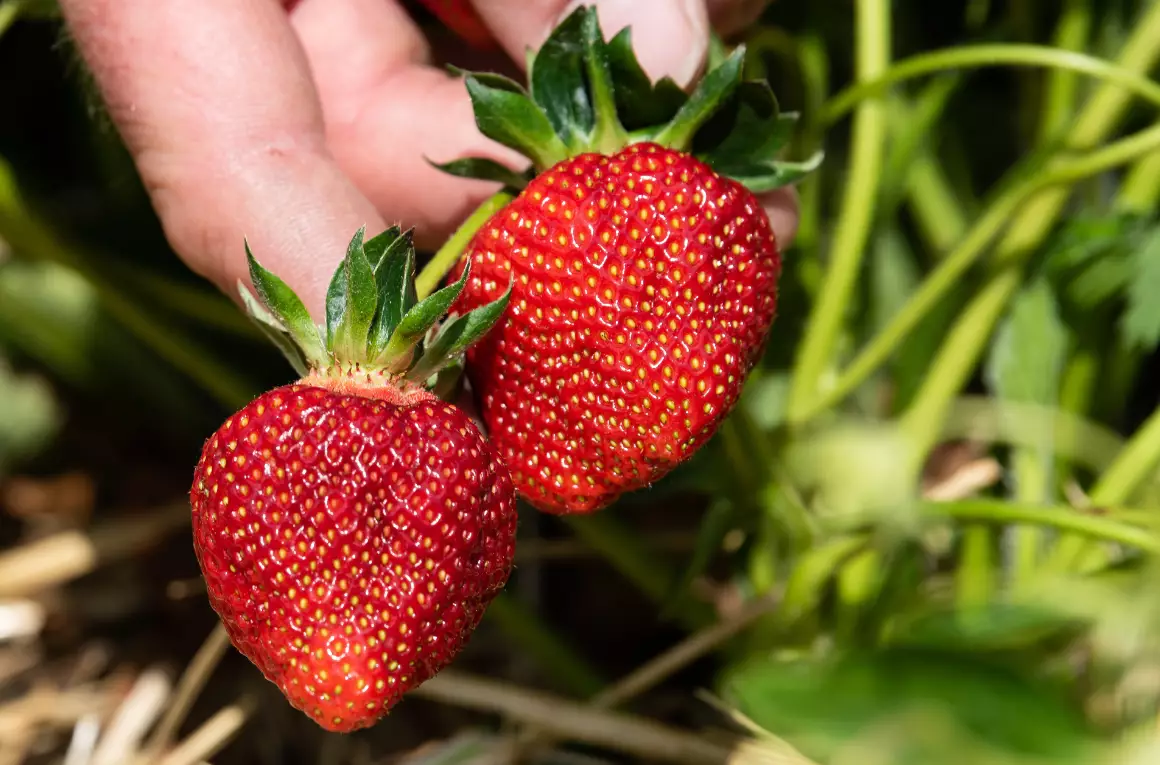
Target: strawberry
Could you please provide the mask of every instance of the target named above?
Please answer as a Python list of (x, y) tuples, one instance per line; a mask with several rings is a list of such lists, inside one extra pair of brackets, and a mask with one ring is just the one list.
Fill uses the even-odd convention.
[(259, 396), (228, 419), (206, 442), (191, 487), (194, 546), (212, 605), (233, 642), (294, 705), (330, 731), (349, 731), (372, 725), (408, 692), (447, 665), (461, 650), (511, 571), (516, 523), (515, 497), (506, 468), (470, 418), (462, 411), (436, 397), (429, 387), (503, 311), (508, 296), (432, 327), (462, 291), (466, 278), (418, 302), (412, 279), (415, 254), (409, 235), (394, 227), (365, 243), (360, 230), (329, 285), (326, 328), (315, 326), (302, 303), (283, 281), (260, 265), (247, 248), (251, 278), (259, 299), (240, 290), (250, 313), (293, 363), (301, 379)]
[(497, 47), (495, 40), (469, 0), (417, 0), (420, 5), (437, 18), (449, 29), (477, 49), (490, 50)]
[(528, 156), (533, 166), (523, 175), (483, 159), (465, 159), (440, 166), (452, 174), (500, 181), (518, 195), (488, 219), (469, 242), (452, 276), (472, 273), (458, 304), (464, 311), (487, 303), (513, 283), (512, 305), (495, 329), (469, 353), (467, 370), (485, 422), (523, 497), (538, 509), (557, 514), (586, 513), (606, 507), (620, 495), (657, 481), (703, 446), (737, 402), (746, 377), (761, 355), (776, 309), (781, 252), (756, 192), (767, 191), (801, 177), (820, 162), (821, 154), (802, 164), (776, 161), (797, 115), (781, 114), (766, 83), (742, 80), (743, 48), (707, 73), (689, 96), (668, 79), (652, 84), (634, 59), (628, 29), (605, 43), (593, 8), (579, 8), (560, 25), (530, 61), (530, 90), (491, 73), (466, 77), (480, 131)]

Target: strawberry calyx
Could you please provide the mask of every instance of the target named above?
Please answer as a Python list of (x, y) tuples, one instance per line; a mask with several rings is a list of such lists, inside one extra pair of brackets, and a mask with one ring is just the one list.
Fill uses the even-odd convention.
[(457, 281), (420, 300), (415, 292), (415, 251), (412, 234), (395, 225), (370, 239), (365, 239), (365, 227), (356, 232), (332, 278), (326, 296), (326, 324), (316, 324), (298, 295), (280, 278), (260, 264), (246, 243), (245, 249), (254, 293), (239, 281), (239, 293), (250, 317), (282, 352), (304, 381), (332, 388), (356, 387), (362, 395), (406, 402), (426, 394), (429, 389), (438, 386), (445, 372), (458, 376), (458, 366), (466, 349), (486, 334), (502, 315), (510, 298), (510, 288), (499, 299), (461, 315), (447, 313), (467, 284), (469, 268)]
[(466, 158), (434, 166), (453, 175), (499, 182), (518, 192), (531, 178), (565, 159), (591, 152), (612, 154), (633, 143), (649, 142), (691, 154), (717, 171), (760, 193), (793, 183), (819, 166), (824, 156), (820, 151), (801, 163), (777, 158), (790, 138), (799, 114), (782, 112), (767, 81), (744, 79), (745, 47), (740, 46), (703, 76), (689, 94), (668, 77), (653, 83), (640, 65), (632, 48), (630, 27), (605, 42), (595, 8), (581, 5), (558, 25), (540, 48), (528, 55), (528, 89), (501, 74), (454, 71), (464, 76), (478, 127), (484, 135), (525, 155), (533, 164), (522, 173), (487, 158)]

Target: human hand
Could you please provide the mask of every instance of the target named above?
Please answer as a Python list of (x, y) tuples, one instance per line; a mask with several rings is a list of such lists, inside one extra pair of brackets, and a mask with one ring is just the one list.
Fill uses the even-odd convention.
[[(419, 247), (436, 247), (494, 188), (494, 184), (453, 178), (427, 163), (481, 155), (522, 168), (520, 157), (478, 133), (464, 84), (433, 65), (432, 48), (396, 0), (203, 0), (193, 3), (170, 0), (60, 0), (65, 18), (131, 152), (172, 246), (186, 263), (232, 295), (237, 281), (248, 277), (240, 243), (245, 236), (259, 258), (301, 295), (314, 315), (321, 315), (327, 283), (353, 232), (364, 224), (374, 234), (391, 222), (414, 228)], [(602, 26), (608, 34), (631, 24), (638, 56), (651, 77), (670, 76), (684, 86), (704, 67), (710, 18), (724, 32), (753, 20), (768, 0), (596, 0)], [(537, 47), (571, 7), (567, 0), (475, 0), (475, 7), (504, 51), (519, 63), (528, 47)], [(777, 236), (784, 246), (796, 233), (797, 209), (793, 190), (783, 189), (764, 197)]]

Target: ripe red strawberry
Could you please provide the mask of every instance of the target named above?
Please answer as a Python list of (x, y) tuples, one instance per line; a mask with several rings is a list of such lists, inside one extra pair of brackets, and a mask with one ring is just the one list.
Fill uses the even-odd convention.
[(496, 47), (495, 40), (469, 0), (418, 0), (418, 3), (439, 19), (445, 26), (474, 47), (481, 49), (492, 49)]
[(535, 507), (553, 513), (586, 513), (605, 507), (624, 492), (650, 485), (687, 459), (709, 439), (736, 402), (748, 374), (758, 360), (775, 314), (781, 256), (766, 214), (752, 191), (770, 190), (800, 176), (817, 163), (790, 164), (775, 161), (794, 117), (780, 114), (766, 84), (741, 81), (742, 50), (708, 73), (689, 97), (668, 80), (652, 86), (633, 57), (627, 31), (604, 43), (593, 10), (581, 8), (559, 27), (532, 60), (529, 92), (492, 74), (466, 78), (482, 132), (525, 153), (534, 163), (530, 182), (481, 159), (445, 165), (450, 172), (500, 180), (523, 191), (479, 228), (453, 275), (470, 263), (472, 273), (459, 305), (466, 310), (492, 300), (512, 282), (514, 290), (510, 309), (492, 333), (468, 353), (468, 374), (479, 396), (483, 418), (521, 493)]
[(191, 486), (194, 545), (212, 604), (235, 646), (284, 692), (291, 704), (331, 731), (350, 731), (373, 724), (405, 694), (447, 665), (461, 649), (511, 572), (516, 522), (514, 492), (503, 464), (466, 413), (437, 398), (425, 385), (500, 315), (508, 297), (430, 329), (465, 286), (462, 281), (418, 302), (413, 287), (414, 252), (409, 236), (393, 228), (364, 244), (359, 231), (330, 287), (326, 330), (315, 327), (301, 302), (287, 286), (250, 256), (251, 277), (264, 306), (242, 290), (252, 314), (293, 361), (302, 379), (263, 394), (233, 415), (206, 443)]

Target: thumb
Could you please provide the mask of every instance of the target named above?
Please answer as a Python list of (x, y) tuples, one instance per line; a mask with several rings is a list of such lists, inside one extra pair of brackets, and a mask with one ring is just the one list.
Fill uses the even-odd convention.
[(595, 6), (605, 38), (610, 38), (627, 26), (631, 27), (633, 46), (641, 65), (654, 80), (668, 75), (683, 87), (692, 81), (704, 65), (708, 49), (709, 23), (705, 0), (535, 0), (476, 0), (476, 8), (499, 42), (516, 62), (524, 62), (527, 48), (538, 48), (557, 24), (581, 5)]

